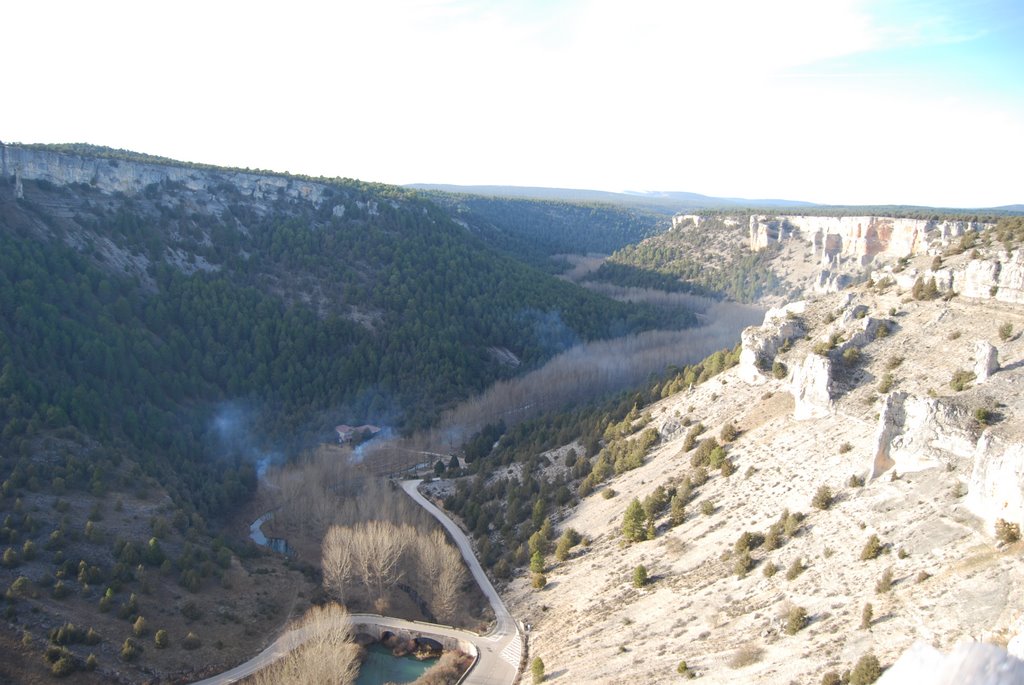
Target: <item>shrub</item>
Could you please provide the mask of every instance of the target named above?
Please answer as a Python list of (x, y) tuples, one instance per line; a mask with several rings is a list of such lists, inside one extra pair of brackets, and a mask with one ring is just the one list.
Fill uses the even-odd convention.
[(727, 458), (722, 461), (720, 468), (720, 473), (724, 478), (728, 478), (735, 473), (736, 467), (731, 459)]
[(169, 637), (167, 631), (164, 629), (160, 629), (155, 632), (154, 640), (156, 647), (161, 649), (166, 648), (169, 644)]
[(138, 616), (133, 624), (133, 632), (136, 637), (140, 637), (146, 634), (147, 630), (145, 618), (141, 616)]
[(756, 663), (762, 659), (763, 655), (763, 649), (756, 645), (748, 643), (742, 646), (734, 652), (729, 661), (729, 666), (734, 669), (745, 667)]
[(750, 571), (753, 566), (753, 562), (749, 550), (743, 549), (736, 557), (733, 568), (735, 575), (740, 578), (745, 577), (748, 571)]
[(735, 440), (739, 433), (738, 429), (734, 423), (730, 421), (722, 426), (719, 436), (720, 441), (724, 444), (729, 443)]
[(797, 578), (805, 569), (801, 559), (797, 556), (793, 561), (788, 568), (786, 574), (786, 579), (791, 581)]
[(862, 475), (852, 474), (847, 483), (849, 487), (863, 487), (865, 483), (865, 479)]
[(894, 378), (891, 373), (886, 372), (877, 385), (877, 391), (884, 394), (889, 392), (892, 390), (894, 383)]
[(51, 673), (56, 677), (64, 677), (71, 674), (77, 669), (73, 657), (69, 654), (59, 657), (51, 666)]
[(890, 332), (889, 326), (885, 323), (880, 323), (876, 329), (875, 334), (875, 339), (885, 338), (889, 336)]
[(609, 487), (602, 491), (602, 497), (605, 499), (610, 499), (616, 496), (617, 492), (613, 488)]
[(90, 653), (86, 659), (85, 664), (86, 670), (93, 671), (97, 668), (98, 664), (95, 654)]
[(1008, 522), (1000, 517), (996, 521), (994, 526), (996, 537), (1000, 542), (1008, 544), (1016, 542), (1020, 539), (1020, 529), (1019, 524)]
[(533, 573), (531, 584), (534, 589), (540, 590), (546, 587), (547, 582), (546, 577), (543, 573)]
[(696, 676), (688, 666), (685, 660), (681, 660), (677, 666), (676, 671), (679, 675), (683, 676), (684, 678), (691, 679)]
[(142, 647), (132, 638), (127, 638), (122, 645), (121, 654), (122, 661), (132, 661), (137, 658), (142, 651)]
[(838, 450), (839, 454), (844, 454), (850, 452), (853, 448), (852, 444), (848, 442), (843, 442), (840, 446)]
[(648, 573), (646, 567), (641, 564), (634, 569), (632, 577), (633, 586), (639, 588), (644, 587), (648, 582)]
[(812, 499), (812, 506), (821, 510), (827, 510), (832, 506), (834, 499), (833, 493), (830, 487), (826, 485), (820, 485)]
[(860, 555), (860, 559), (863, 561), (870, 560), (878, 557), (882, 549), (881, 542), (876, 534), (872, 534), (864, 546)]
[(534, 658), (531, 664), (531, 673), (533, 682), (535, 685), (544, 681), (545, 677), (545, 667), (542, 660), (539, 656)]
[(785, 631), (788, 635), (794, 635), (805, 627), (808, 621), (806, 609), (799, 606), (793, 606), (788, 611), (786, 620)]
[(850, 674), (849, 685), (869, 685), (877, 680), (881, 675), (881, 669), (879, 661), (874, 655), (869, 653), (862, 656)]
[(799, 512), (787, 513), (784, 523), (784, 531), (787, 537), (792, 537), (797, 532), (804, 517), (803, 514)]
[(893, 370), (900, 366), (904, 360), (904, 357), (894, 355), (888, 359), (886, 367), (890, 370)]
[(982, 425), (989, 425), (993, 419), (993, 412), (985, 408), (976, 408), (973, 414), (975, 420)]
[(704, 431), (704, 427), (702, 423), (697, 423), (689, 429), (684, 439), (682, 450), (686, 452), (690, 451), (696, 444), (696, 438)]
[(915, 582), (919, 584), (929, 579), (931, 576), (927, 571), (921, 570), (915, 578)]
[(778, 570), (778, 566), (773, 562), (769, 560), (764, 563), (763, 570), (763, 575), (767, 578), (771, 578), (776, 574)]
[(892, 585), (892, 568), (886, 568), (876, 583), (875, 589), (877, 594), (884, 594), (890, 592)]
[(837, 672), (833, 671), (829, 671), (822, 675), (821, 685), (841, 685), (842, 682), (840, 676)]
[(970, 383), (974, 381), (976, 377), (973, 372), (960, 369), (953, 373), (949, 385), (953, 390), (958, 392), (964, 390)]
[(701, 504), (701, 511), (703, 515), (708, 516), (712, 515), (715, 510), (715, 506), (712, 500), (706, 498)]
[(201, 645), (201, 640), (195, 633), (190, 631), (186, 636), (183, 641), (183, 647), (188, 650), (193, 650), (199, 648)]
[(708, 476), (707, 468), (702, 467), (695, 467), (697, 468), (691, 469), (689, 478), (693, 487), (699, 487), (707, 482)]
[(865, 630), (870, 628), (873, 618), (873, 607), (871, 603), (865, 603), (865, 604), (862, 610), (860, 629)]
[(1012, 336), (1013, 332), (1013, 327), (1011, 323), (1007, 322), (999, 326), (998, 333), (1000, 340), (1004, 341), (1008, 341)]
[(788, 369), (786, 365), (782, 362), (777, 360), (773, 362), (771, 372), (773, 377), (780, 380), (785, 378), (788, 373)]
[(853, 365), (860, 361), (861, 354), (859, 349), (855, 347), (849, 347), (843, 352), (842, 357), (845, 363)]

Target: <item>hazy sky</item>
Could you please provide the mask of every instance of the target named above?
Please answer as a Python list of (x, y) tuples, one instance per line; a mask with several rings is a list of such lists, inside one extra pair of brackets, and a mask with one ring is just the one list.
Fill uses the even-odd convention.
[(832, 203), (907, 203), (946, 206), (991, 206), (1024, 201), (1024, 2), (1017, 0), (866, 2), (855, 0), (556, 1), (372, 0), (325, 2), (9, 2), (3, 9), (1, 141), (88, 142), (200, 162), (396, 183), (421, 182), (552, 186), (612, 190), (676, 190), (753, 198), (777, 197)]

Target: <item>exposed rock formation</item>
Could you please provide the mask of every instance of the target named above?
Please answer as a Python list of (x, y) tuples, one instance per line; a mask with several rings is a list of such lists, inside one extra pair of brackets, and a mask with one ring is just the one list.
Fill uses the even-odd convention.
[(322, 183), (288, 176), (178, 165), (174, 163), (152, 163), (85, 156), (4, 144), (0, 148), (0, 173), (4, 177), (16, 175), (23, 179), (49, 182), (58, 185), (77, 183), (88, 185), (109, 193), (120, 192), (131, 194), (140, 192), (150, 185), (165, 182), (179, 183), (194, 191), (209, 191), (228, 179), (241, 192), (257, 200), (272, 200), (280, 196), (310, 201), (319, 206), (328, 187)]
[(954, 274), (954, 289), (960, 294), (966, 297), (985, 299), (993, 298), (997, 301), (1018, 304), (1024, 303), (1024, 257), (1019, 249), (1009, 253), (1002, 253), (999, 258), (971, 260), (963, 271)]
[(959, 644), (948, 656), (924, 642), (917, 642), (909, 649), (876, 682), (880, 685), (1012, 685), (1024, 682), (1024, 662), (997, 645), (977, 642), (966, 642)]
[(918, 471), (940, 465), (943, 454), (950, 454), (967, 458), (975, 452), (975, 441), (968, 427), (970, 422), (967, 412), (957, 406), (938, 399), (912, 396), (904, 392), (894, 392), (886, 397), (879, 420), (875, 450), (869, 470), (869, 478), (876, 478), (894, 465), (898, 472)]
[(750, 248), (755, 251), (763, 249), (772, 243), (798, 238), (810, 243), (820, 255), (823, 267), (830, 267), (838, 258), (853, 258), (861, 264), (867, 264), (877, 255), (894, 258), (924, 253), (931, 247), (948, 243), (950, 239), (970, 230), (982, 230), (993, 225), (980, 222), (960, 221), (945, 221), (869, 216), (828, 217), (822, 216), (779, 216), (751, 215), (749, 227)]
[(795, 402), (793, 418), (800, 420), (822, 418), (831, 414), (833, 410), (833, 401), (832, 362), (828, 357), (816, 354), (809, 354), (793, 371), (791, 390)]
[(977, 383), (987, 380), (989, 376), (999, 369), (998, 352), (996, 348), (986, 341), (977, 341), (975, 344), (975, 362), (974, 371)]
[(1024, 526), (1024, 444), (1007, 441), (993, 434), (992, 429), (987, 429), (982, 435), (976, 446), (966, 505), (970, 510), (981, 518), (991, 527), (998, 518)]
[(770, 309), (766, 314), (762, 325), (749, 327), (743, 331), (738, 373), (742, 380), (751, 385), (757, 385), (765, 382), (766, 376), (779, 349), (786, 343), (804, 334), (802, 322), (796, 316), (805, 312), (805, 302), (800, 301), (789, 304), (781, 308)]

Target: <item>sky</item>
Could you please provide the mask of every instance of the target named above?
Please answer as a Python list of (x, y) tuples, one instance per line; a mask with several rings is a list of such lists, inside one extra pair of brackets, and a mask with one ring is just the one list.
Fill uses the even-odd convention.
[(1024, 3), (1020, 0), (771, 0), (419, 0), (92, 2), (13, 2), (4, 8), (4, 60), (0, 139), (5, 142), (87, 142), (197, 162), (400, 184), (420, 182), (561, 187), (621, 191), (686, 191), (726, 197), (781, 198), (833, 204), (914, 204), (948, 207), (991, 207), (1024, 201)]

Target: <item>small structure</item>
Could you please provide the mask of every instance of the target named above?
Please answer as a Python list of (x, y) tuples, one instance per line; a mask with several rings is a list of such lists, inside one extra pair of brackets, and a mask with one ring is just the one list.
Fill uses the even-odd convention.
[(346, 444), (354, 442), (362, 442), (372, 437), (381, 431), (380, 427), (374, 425), (366, 424), (358, 426), (350, 426), (346, 424), (342, 424), (335, 427), (335, 430), (338, 435), (339, 444)]

